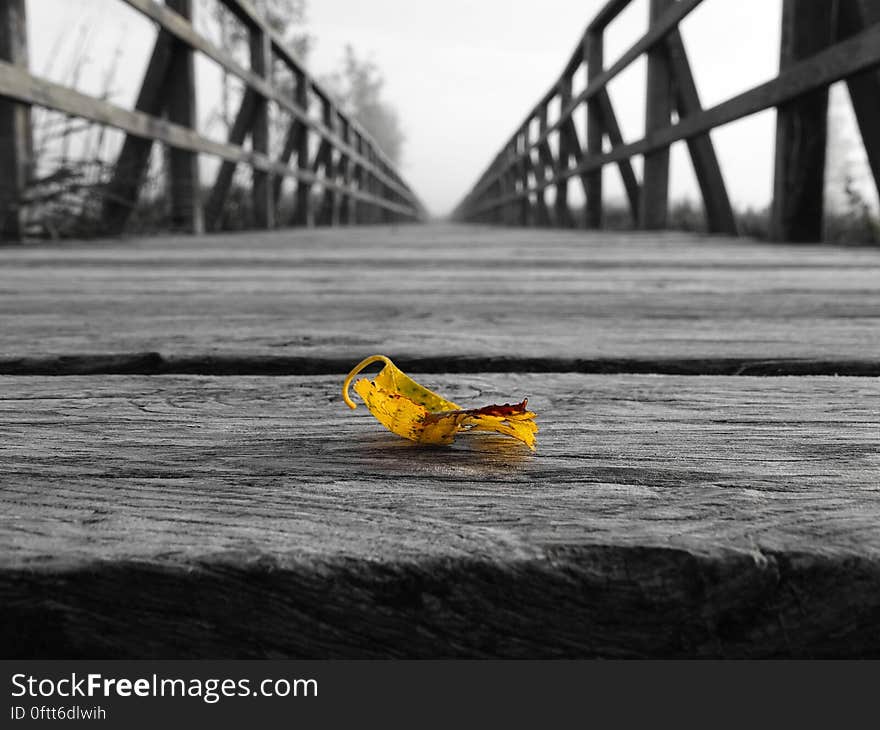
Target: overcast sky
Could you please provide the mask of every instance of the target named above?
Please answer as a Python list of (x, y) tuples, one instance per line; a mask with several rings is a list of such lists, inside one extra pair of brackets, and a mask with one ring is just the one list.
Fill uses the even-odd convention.
[[(316, 39), (309, 61), (313, 74), (324, 74), (339, 65), (345, 44), (350, 42), (359, 54), (374, 59), (386, 78), (385, 97), (399, 112), (407, 136), (402, 173), (434, 214), (446, 214), (462, 197), (534, 103), (556, 79), (586, 25), (604, 0), (429, 0), (309, 0), (307, 29)], [(70, 73), (69, 61), (80, 38), (90, 57), (76, 84), (92, 94), (101, 89), (107, 67), (115, 67), (114, 102), (131, 105), (156, 33), (151, 23), (118, 0), (28, 0), (32, 68), (36, 73), (60, 80)], [(704, 106), (712, 105), (774, 76), (778, 67), (780, 0), (707, 0), (683, 22), (681, 29)], [(772, 178), (774, 112), (768, 111), (712, 132), (734, 205), (762, 207), (769, 203)], [(644, 130), (644, 61), (635, 63), (609, 86), (626, 140), (636, 140)], [(610, 65), (647, 28), (647, 0), (637, 0), (607, 29), (605, 65)], [(683, 142), (673, 147), (671, 191), (672, 199), (697, 198), (696, 186)], [(199, 72), (207, 89), (218, 72), (210, 61), (199, 61)], [(621, 195), (616, 170), (606, 169), (608, 197)], [(859, 143), (848, 144), (844, 156), (858, 167), (864, 155)], [(209, 101), (199, 98), (203, 115)]]

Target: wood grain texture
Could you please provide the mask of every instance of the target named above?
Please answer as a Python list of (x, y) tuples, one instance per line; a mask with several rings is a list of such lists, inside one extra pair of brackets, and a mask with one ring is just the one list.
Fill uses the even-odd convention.
[(341, 378), (134, 377), (0, 378), (0, 624), (4, 654), (16, 656), (609, 656), (880, 656), (880, 382), (876, 379), (471, 374), (420, 378), (459, 403), (476, 405), (528, 395), (542, 425), (536, 456), (503, 438), (462, 438), (450, 449), (417, 447), (388, 433), (363, 410), (349, 411), (340, 401)]
[(794, 358), (880, 361), (880, 251), (873, 249), (783, 246), (673, 233), (660, 234), (496, 229), (464, 226), (403, 226), (292, 231), (8, 248), (0, 251), (0, 358), (156, 352), (165, 357), (300, 357), (356, 360), (378, 351), (397, 358), (637, 358), (650, 363), (661, 359), (750, 358)]

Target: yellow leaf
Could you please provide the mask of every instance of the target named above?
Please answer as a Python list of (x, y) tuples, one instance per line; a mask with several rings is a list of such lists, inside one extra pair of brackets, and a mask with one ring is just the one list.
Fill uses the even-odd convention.
[(375, 355), (362, 360), (348, 375), (343, 383), (343, 399), (350, 408), (357, 408), (350, 396), (349, 389), (353, 378), (369, 364), (383, 362), (384, 366), (372, 381), (363, 377), (354, 383), (354, 389), (374, 416), (391, 432), (416, 442), (430, 444), (450, 444), (458, 432), (479, 431), (498, 432), (520, 440), (534, 451), (538, 427), (534, 420), (537, 414), (527, 410), (527, 398), (517, 404), (492, 405), (481, 408), (466, 410), (419, 384), (404, 373), (387, 356)]

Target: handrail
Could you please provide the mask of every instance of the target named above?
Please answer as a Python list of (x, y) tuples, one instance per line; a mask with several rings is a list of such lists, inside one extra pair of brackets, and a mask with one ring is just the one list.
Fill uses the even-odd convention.
[[(384, 170), (373, 165), (319, 121), (312, 118), (292, 100), (286, 98), (263, 78), (238, 64), (232, 57), (196, 32), (192, 25), (177, 13), (152, 0), (121, 0), (158, 24), (162, 28), (195, 50), (202, 52), (263, 97), (277, 103), (296, 119), (310, 127), (313, 131), (359, 164), (374, 167), (373, 173), (384, 183), (412, 202), (416, 202), (415, 195), (392, 174), (386, 174)], [(303, 65), (268, 26), (264, 24), (251, 5), (243, 0), (221, 0), (225, 5), (240, 8), (244, 18), (271, 36), (273, 48), (292, 72), (301, 74), (309, 86), (324, 99), (332, 101), (332, 97), (312, 78), (305, 71)], [(337, 111), (352, 124), (352, 129), (371, 143), (379, 158), (389, 170), (393, 169), (387, 158), (365, 130), (354, 120)]]
[[(131, 111), (34, 76), (26, 69), (26, 55), (4, 52), (3, 35), (0, 31), (0, 106), (2, 113), (18, 112), (20, 105), (37, 105), (117, 128), (127, 133), (104, 203), (108, 230), (122, 230), (135, 204), (151, 144), (156, 140), (171, 147), (172, 224), (193, 231), (219, 227), (235, 164), (245, 163), (254, 170), (253, 194), (255, 221), (260, 227), (275, 227), (281, 178), (290, 177), (297, 181), (295, 223), (303, 225), (419, 220), (425, 218), (425, 208), (363, 126), (339, 108), (330, 94), (309, 75), (304, 65), (247, 0), (220, 0), (248, 29), (251, 58), (250, 68), (244, 68), (228, 53), (198, 33), (192, 23), (192, 0), (121, 0), (158, 25), (159, 32), (135, 108)], [(225, 144), (205, 137), (195, 130), (193, 52), (203, 53), (245, 84), (245, 92), (233, 130)], [(281, 160), (269, 157), (268, 101), (291, 115)], [(212, 155), (224, 161), (203, 210), (196, 153)], [(291, 70), (296, 84), (291, 98), (272, 84), (270, 71), (273, 56)], [(23, 0), (9, 0), (13, 9), (0, 11), (0, 27), (7, 12), (9, 33), (22, 35)], [(0, 148), (0, 161), (23, 168), (22, 140), (16, 139), (12, 148)], [(15, 215), (0, 221), (0, 238), (21, 236), (21, 224)], [(15, 209), (23, 190), (0, 189), (0, 205)], [(307, 108), (316, 100), (322, 110), (321, 119), (312, 118)], [(243, 146), (246, 136), (251, 135), (251, 150)]]
[[(588, 25), (561, 75), (520, 123), (454, 211), (455, 219), (515, 225), (574, 225), (566, 194), (569, 179), (581, 179), (587, 202), (584, 226), (602, 226), (601, 167), (612, 162), (621, 166), (635, 223), (642, 228), (664, 228), (668, 218), (668, 150), (673, 141), (686, 140), (694, 164), (710, 231), (736, 235), (737, 226), (708, 131), (770, 107), (778, 107), (776, 179), (771, 232), (779, 240), (818, 240), (821, 236), (821, 186), (828, 84), (847, 79), (876, 183), (880, 184), (880, 131), (875, 101), (880, 95), (880, 40), (880, 11), (856, 0), (840, 3), (829, 0), (784, 0), (782, 61), (777, 77), (706, 110), (702, 109), (678, 26), (703, 0), (651, 0), (649, 29), (609, 68), (602, 68), (603, 31), (632, 0), (610, 0)], [(642, 139), (624, 144), (607, 90), (608, 83), (643, 54), (648, 56), (646, 131)], [(586, 144), (581, 144), (573, 114), (585, 104), (587, 108)], [(577, 94), (571, 95), (572, 76), (584, 65), (587, 71), (587, 86)], [(630, 161), (636, 155), (646, 156), (643, 181), (636, 180)], [(548, 103), (559, 97), (560, 115), (549, 125), (546, 120)], [(796, 129), (816, 140), (811, 151), (796, 143)], [(555, 215), (549, 210), (543, 193), (556, 187)], [(551, 153), (550, 140), (558, 141), (558, 155)], [(612, 149), (603, 149), (603, 135), (608, 137)], [(678, 121), (673, 125), (671, 111), (678, 112)], [(818, 167), (818, 175), (803, 172)], [(799, 176), (813, 175), (806, 184)], [(536, 121), (539, 133), (531, 133)]]

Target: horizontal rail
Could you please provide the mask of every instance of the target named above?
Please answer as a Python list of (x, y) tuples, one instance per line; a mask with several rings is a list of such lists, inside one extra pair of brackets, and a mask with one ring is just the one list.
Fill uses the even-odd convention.
[[(453, 212), (454, 218), (517, 225), (577, 225), (568, 202), (569, 181), (579, 177), (587, 200), (581, 225), (599, 227), (603, 220), (601, 168), (611, 162), (619, 165), (635, 225), (644, 228), (665, 228), (669, 217), (669, 147), (677, 141), (686, 141), (704, 206), (708, 231), (736, 235), (738, 228), (709, 132), (720, 126), (774, 106), (778, 110), (770, 232), (779, 241), (813, 241), (821, 239), (828, 85), (845, 79), (879, 193), (880, 187), (880, 128), (876, 123), (880, 81), (880, 10), (864, 0), (783, 0), (780, 70), (776, 78), (704, 111), (678, 26), (703, 0), (648, 0), (649, 28), (608, 69), (603, 66), (604, 30), (632, 1), (610, 0), (587, 26), (560, 76), (520, 123)], [(642, 139), (624, 144), (607, 88), (609, 83), (641, 56), (647, 57), (645, 132)], [(573, 75), (586, 66), (587, 84), (578, 94), (572, 93)], [(635, 177), (630, 159), (638, 155), (645, 157), (641, 182)], [(587, 128), (579, 134), (574, 113), (586, 106)], [(559, 116), (548, 123), (548, 105), (559, 99)], [(556, 192), (552, 211), (543, 194), (549, 189)]]
[[(290, 48), (281, 35), (264, 21), (249, 0), (220, 0), (229, 8), (235, 8), (234, 12), (241, 13), (241, 19), (247, 18), (247, 22), (258, 25), (269, 37), (273, 50), (284, 63), (293, 71), (303, 75), (313, 90), (322, 98), (328, 101), (332, 101), (332, 95), (320, 85), (318, 81), (308, 74), (304, 64)], [(393, 169), (393, 164), (369, 132), (356, 120), (340, 112), (340, 115), (347, 119), (353, 130), (370, 144), (380, 161), (390, 169)]]
[[(530, 146), (534, 147), (546, 141), (572, 114), (580, 105), (591, 98), (649, 49), (660, 41), (704, 0), (680, 0), (661, 18), (609, 68), (597, 76), (560, 111), (559, 118), (553, 123), (548, 125)], [(540, 113), (542, 107), (558, 94), (560, 78), (525, 118), (517, 129), (521, 129)], [(473, 194), (478, 196), (489, 185), (520, 160), (528, 155), (528, 150), (508, 159), (506, 165), (483, 183), (474, 189)], [(611, 0), (615, 4), (623, 4), (616, 0)]]
[[(135, 207), (147, 171), (153, 142), (169, 146), (166, 181), (172, 229), (196, 232), (224, 226), (237, 163), (248, 165), (253, 172), (250, 194), (254, 225), (265, 228), (276, 227), (285, 177), (296, 180), (291, 223), (303, 225), (424, 220), (426, 210), (371, 135), (321, 86), (249, 0), (217, 0), (243, 24), (250, 58), (247, 68), (222, 48), (196, 31), (192, 19), (196, 0), (120, 0), (159, 27), (134, 108), (129, 110), (30, 74), (27, 65), (26, 7), (24, 0), (2, 0), (0, 16), (0, 123), (16, 131), (0, 139), (0, 161), (15, 171), (10, 184), (0, 185), (0, 237), (21, 240), (27, 222), (23, 213), (34, 200), (27, 190), (33, 158), (29, 106), (39, 106), (119, 129), (126, 134), (107, 183), (100, 186), (103, 199), (100, 224), (107, 233), (121, 232)], [(194, 56), (196, 52), (213, 61), (244, 85), (245, 90), (224, 142), (212, 140), (197, 131)], [(197, 153), (223, 160), (206, 198)], [(273, 84), (273, 63), (281, 62), (293, 74), (288, 88)], [(284, 113), (280, 139), (274, 141), (270, 104)], [(269, 154), (273, 146), (280, 150), (277, 160)]]
[(275, 162), (265, 155), (247, 150), (241, 147), (211, 140), (190, 129), (135, 110), (129, 110), (32, 75), (20, 67), (0, 61), (0, 95), (25, 103), (44, 107), (113, 127), (142, 138), (165, 143), (173, 147), (210, 155), (236, 163), (246, 163), (255, 169), (318, 184), (388, 210), (406, 215), (415, 215), (417, 211), (411, 207), (398, 204), (324, 179), (314, 173)]
[[(153, 0), (121, 0), (158, 24), (163, 29), (190, 47), (206, 55), (263, 97), (276, 103), (298, 120), (358, 164), (365, 168), (380, 181), (411, 201), (416, 202), (415, 196), (396, 178), (388, 174), (354, 149), (318, 120), (310, 117), (306, 111), (280, 93), (267, 81), (239, 64), (227, 53), (199, 34), (184, 17)], [(303, 69), (292, 53), (286, 50), (278, 38), (273, 41), (273, 48), (283, 51), (283, 57), (288, 66), (297, 73), (301, 74), (305, 81), (324, 98), (331, 99)], [(337, 114), (348, 122), (357, 133), (366, 140), (385, 165), (390, 169), (390, 163), (366, 131), (353, 120), (338, 110)], [(243, 16), (265, 28), (263, 21), (257, 21), (256, 11), (252, 9)], [(240, 2), (235, 3), (230, 0), (225, 5), (236, 5), (243, 10), (245, 6)]]
[[(695, 137), (715, 128), (779, 105), (811, 91), (880, 65), (880, 24), (785, 70), (777, 77), (697, 114), (684, 118), (676, 124), (654, 132), (640, 140), (618, 146), (600, 155), (587, 155), (579, 165), (558, 172), (557, 179), (567, 179), (590, 172), (608, 164), (666, 147), (675, 142)], [(539, 184), (530, 189), (494, 199), (474, 209), (474, 213), (492, 209), (554, 185), (556, 180)]]

